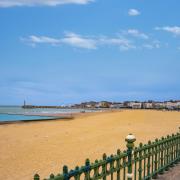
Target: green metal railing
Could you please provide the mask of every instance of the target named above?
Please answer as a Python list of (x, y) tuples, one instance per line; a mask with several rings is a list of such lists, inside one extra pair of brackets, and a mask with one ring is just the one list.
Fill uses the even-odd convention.
[[(153, 142), (149, 141), (148, 144), (144, 144), (140, 143), (139, 146), (134, 148), (135, 137), (130, 133), (126, 138), (127, 146), (127, 150), (122, 152), (118, 149), (116, 154), (108, 157), (104, 153), (101, 160), (96, 160), (91, 164), (89, 159), (86, 160), (84, 166), (78, 167), (78, 166), (73, 170), (68, 171), (68, 167), (66, 166), (63, 167), (63, 173), (56, 175), (51, 174), (49, 178), (43, 180), (96, 180), (100, 179), (105, 180), (148, 180), (157, 178), (158, 174), (162, 174), (166, 171), (171, 167), (172, 167), (180, 161), (180, 133), (175, 134), (170, 135), (172, 136), (162, 137), (161, 139), (157, 139)], [(40, 180), (40, 176), (37, 174), (34, 175), (34, 180)]]

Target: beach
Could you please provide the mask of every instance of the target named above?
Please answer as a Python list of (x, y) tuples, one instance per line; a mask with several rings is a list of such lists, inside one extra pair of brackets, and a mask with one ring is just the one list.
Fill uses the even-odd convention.
[(38, 122), (21, 123), (15, 124), (0, 125), (0, 179), (13, 180), (32, 180), (35, 173), (39, 173), (42, 179), (49, 176), (52, 173), (57, 174), (62, 172), (62, 166), (66, 164), (71, 169), (78, 165), (83, 165), (86, 158), (89, 158), (92, 162), (96, 159), (101, 159), (103, 153), (107, 153), (107, 155), (114, 154), (119, 147), (122, 151), (126, 149), (125, 137), (130, 133), (132, 133), (137, 137), (136, 146), (141, 142), (146, 144), (148, 140), (150, 140), (178, 132), (178, 128), (180, 125), (180, 112), (174, 111), (141, 110), (121, 110), (119, 111), (88, 113), (77, 114), (74, 119), (64, 120), (54, 120)]

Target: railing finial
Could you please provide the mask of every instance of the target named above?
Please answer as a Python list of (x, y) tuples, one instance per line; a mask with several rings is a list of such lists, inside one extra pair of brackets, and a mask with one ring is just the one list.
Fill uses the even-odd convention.
[(136, 137), (132, 134), (129, 134), (125, 139), (125, 140), (127, 143), (127, 148), (131, 147), (132, 149), (134, 146), (134, 142), (136, 141)]
[(134, 147), (134, 143), (136, 140), (135, 136), (133, 134), (129, 134), (125, 139), (125, 140), (127, 143), (127, 145), (126, 145), (128, 149), (127, 148), (128, 160), (128, 169), (127, 178), (128, 180), (132, 180), (133, 179), (132, 166), (132, 154), (133, 154), (132, 152)]

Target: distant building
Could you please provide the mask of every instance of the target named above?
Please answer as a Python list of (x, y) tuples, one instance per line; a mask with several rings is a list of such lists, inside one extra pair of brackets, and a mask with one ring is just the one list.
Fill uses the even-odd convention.
[(86, 105), (87, 108), (95, 108), (95, 107), (97, 103), (93, 101), (89, 101), (91, 102), (87, 102)]
[(141, 109), (142, 107), (142, 103), (140, 102), (130, 102), (128, 103), (128, 107), (129, 107), (133, 109)]
[(142, 108), (145, 109), (153, 109), (153, 105), (155, 105), (151, 102), (143, 102), (142, 104)]
[(154, 102), (153, 107), (155, 109), (164, 109), (165, 107), (164, 102)]
[(101, 107), (101, 103), (99, 102), (97, 102), (95, 106), (95, 108), (100, 108)]
[(102, 101), (99, 103), (99, 107), (102, 108), (109, 108), (112, 103), (106, 101)]
[(164, 104), (165, 108), (170, 110), (177, 109), (179, 108), (180, 104), (180, 102), (171, 101), (168, 101), (164, 102)]
[(124, 104), (122, 103), (114, 103), (110, 105), (110, 108), (124, 108)]

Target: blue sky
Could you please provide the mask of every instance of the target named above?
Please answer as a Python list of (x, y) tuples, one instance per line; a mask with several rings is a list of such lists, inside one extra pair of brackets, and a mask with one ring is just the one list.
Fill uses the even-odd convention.
[(113, 101), (136, 100), (157, 100), (180, 99), (180, 18), (179, 8), (180, 4), (179, 0), (98, 0), (0, 0), (0, 104), (22, 104), (24, 99), (30, 104), (55, 105), (77, 103), (82, 101), (97, 100), (95, 101), (108, 100)]

